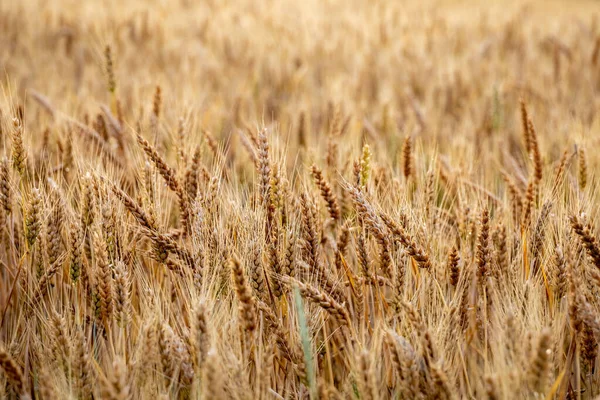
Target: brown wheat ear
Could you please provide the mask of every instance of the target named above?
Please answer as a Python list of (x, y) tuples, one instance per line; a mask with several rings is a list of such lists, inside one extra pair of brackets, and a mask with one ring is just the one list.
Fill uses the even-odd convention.
[(341, 214), (337, 199), (337, 196), (333, 192), (329, 183), (325, 181), (322, 172), (317, 166), (313, 164), (311, 168), (311, 171), (316, 184), (319, 188), (322, 196), (326, 203), (330, 215), (333, 220), (339, 220)]
[(234, 288), (239, 302), (239, 310), (242, 324), (245, 331), (252, 332), (256, 329), (257, 320), (256, 316), (255, 301), (243, 268), (240, 262), (236, 256), (233, 256), (229, 261)]
[(19, 396), (26, 396), (25, 384), (25, 380), (21, 369), (15, 361), (12, 356), (9, 355), (6, 350), (0, 348), (0, 367), (3, 371), (8, 381), (15, 391)]
[(584, 226), (576, 215), (572, 215), (570, 218), (571, 226), (574, 231), (580, 239), (588, 254), (597, 268), (600, 268), (600, 249), (598, 246), (594, 233), (590, 229), (590, 228), (587, 224)]

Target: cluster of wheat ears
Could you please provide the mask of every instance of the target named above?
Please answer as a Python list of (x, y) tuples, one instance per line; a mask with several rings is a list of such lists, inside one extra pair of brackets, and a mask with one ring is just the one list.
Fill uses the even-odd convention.
[(600, 132), (600, 23), (583, 2), (569, 11), (553, 3), (463, 9), (446, 0), (413, 5), (390, 1), (161, 1), (95, 2), (0, 1), (0, 144), (0, 397), (11, 399), (460, 399), (592, 399), (600, 394), (598, 347), (600, 335), (600, 235), (598, 179)]

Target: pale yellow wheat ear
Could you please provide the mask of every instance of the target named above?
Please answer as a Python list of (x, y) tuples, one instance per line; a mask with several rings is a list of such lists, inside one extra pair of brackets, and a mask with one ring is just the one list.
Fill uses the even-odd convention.
[(222, 368), (219, 364), (219, 359), (215, 349), (213, 348), (208, 351), (203, 374), (202, 387), (202, 399), (208, 400), (211, 399), (223, 399), (227, 398), (224, 389), (224, 385), (223, 372)]
[(12, 165), (15, 170), (23, 177), (26, 171), (27, 165), (27, 156), (23, 141), (23, 121), (18, 118), (13, 118), (12, 146), (11, 151), (12, 161)]
[(587, 165), (585, 149), (581, 147), (578, 151), (578, 161), (579, 159), (578, 168), (578, 177), (579, 185), (582, 190), (586, 188), (588, 178)]
[(540, 392), (544, 386), (547, 377), (548, 369), (550, 368), (550, 364), (552, 353), (550, 346), (550, 331), (546, 328), (540, 335), (530, 366), (530, 377), (531, 389), (535, 392)]
[(29, 94), (39, 103), (44, 110), (54, 118), (55, 118), (56, 114), (57, 113), (55, 108), (51, 102), (49, 98), (38, 92), (34, 90), (29, 90)]
[(127, 366), (122, 358), (116, 358), (111, 367), (110, 371), (107, 372), (107, 376), (102, 379), (102, 387), (101, 391), (103, 397), (112, 400), (120, 400), (127, 399), (130, 397), (132, 389), (128, 381)]

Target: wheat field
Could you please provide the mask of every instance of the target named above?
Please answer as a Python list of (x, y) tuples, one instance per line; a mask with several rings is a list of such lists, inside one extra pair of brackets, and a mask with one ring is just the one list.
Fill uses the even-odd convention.
[(0, 5), (0, 399), (26, 399), (593, 399), (600, 395), (598, 344), (600, 337), (600, 195), (598, 190), (600, 131), (600, 8), (597, 1), (461, 1), (325, 0), (151, 1), (5, 0)]

